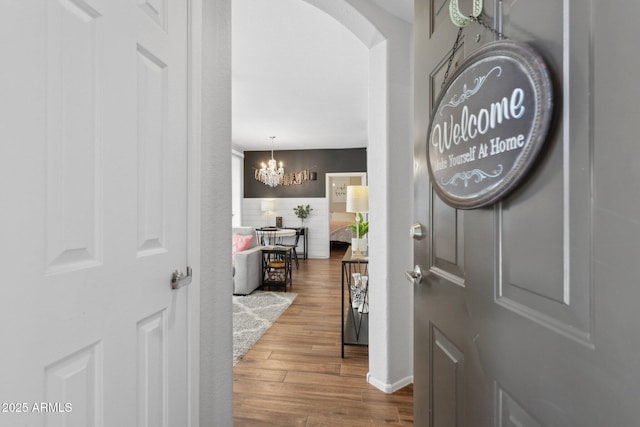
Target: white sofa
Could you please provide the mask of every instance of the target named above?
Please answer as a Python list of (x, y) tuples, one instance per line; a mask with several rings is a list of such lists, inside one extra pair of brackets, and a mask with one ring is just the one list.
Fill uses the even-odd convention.
[(233, 227), (232, 233), (247, 235), (253, 235), (254, 238), (249, 248), (235, 254), (233, 262), (234, 267), (233, 280), (233, 295), (248, 295), (261, 285), (262, 281), (262, 247), (257, 244), (254, 228), (250, 227)]

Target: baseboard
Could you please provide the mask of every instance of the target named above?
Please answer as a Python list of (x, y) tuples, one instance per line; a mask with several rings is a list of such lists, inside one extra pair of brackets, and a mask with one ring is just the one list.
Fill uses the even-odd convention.
[(390, 394), (396, 391), (401, 389), (406, 386), (413, 383), (413, 376), (409, 376), (398, 381), (392, 384), (388, 384), (374, 378), (367, 372), (367, 382), (385, 393)]

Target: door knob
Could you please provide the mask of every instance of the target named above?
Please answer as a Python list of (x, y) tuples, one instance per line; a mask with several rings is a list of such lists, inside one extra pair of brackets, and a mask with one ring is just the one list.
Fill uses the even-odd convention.
[(412, 284), (416, 285), (421, 283), (423, 278), (423, 272), (422, 268), (418, 265), (416, 265), (412, 271), (407, 271), (406, 273), (406, 277)]

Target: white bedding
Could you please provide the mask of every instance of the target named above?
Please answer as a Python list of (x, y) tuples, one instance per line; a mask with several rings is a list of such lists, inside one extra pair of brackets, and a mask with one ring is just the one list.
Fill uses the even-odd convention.
[(350, 243), (354, 233), (347, 227), (350, 225), (355, 224), (355, 214), (344, 212), (332, 212), (330, 218), (330, 241), (338, 241)]

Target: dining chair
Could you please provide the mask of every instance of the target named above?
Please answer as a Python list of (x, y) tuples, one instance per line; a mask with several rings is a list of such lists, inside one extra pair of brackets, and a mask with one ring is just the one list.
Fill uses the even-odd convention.
[(258, 229), (260, 236), (260, 242), (261, 246), (273, 246), (279, 244), (276, 240), (276, 230), (274, 229), (269, 229), (271, 228), (266, 229), (262, 228), (264, 229)]
[(299, 262), (297, 252), (297, 248), (300, 237), (302, 230), (301, 228), (296, 228), (296, 232), (295, 239), (293, 244), (283, 244), (282, 246), (288, 247), (292, 248), (293, 256), (295, 261), (296, 267), (296, 269), (299, 269)]

